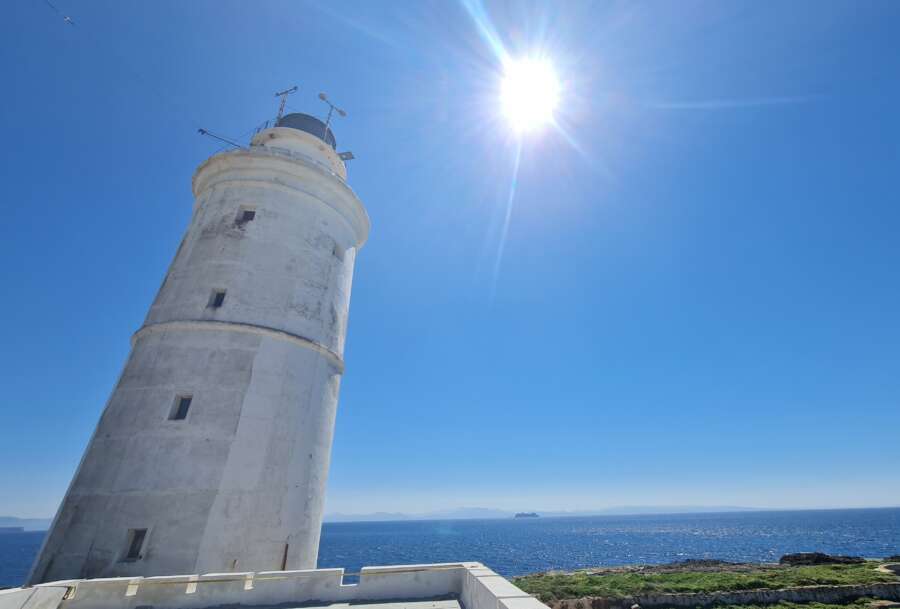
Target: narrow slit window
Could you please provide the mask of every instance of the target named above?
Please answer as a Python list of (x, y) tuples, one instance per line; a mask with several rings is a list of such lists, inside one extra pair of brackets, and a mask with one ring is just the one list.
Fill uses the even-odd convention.
[(208, 306), (212, 308), (217, 308), (221, 307), (224, 303), (226, 292), (225, 290), (214, 290), (211, 295)]
[(170, 420), (182, 420), (186, 419), (192, 400), (192, 396), (188, 395), (181, 395), (176, 397), (175, 403), (170, 415)]
[(243, 208), (239, 210), (237, 218), (237, 224), (243, 224), (254, 220), (256, 212), (254, 209)]
[(129, 529), (127, 549), (126, 548), (125, 560), (137, 560), (141, 559), (142, 550), (146, 537), (147, 529)]

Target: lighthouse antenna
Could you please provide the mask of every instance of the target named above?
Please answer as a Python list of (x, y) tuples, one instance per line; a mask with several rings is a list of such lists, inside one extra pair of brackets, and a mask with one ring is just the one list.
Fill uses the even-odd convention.
[(281, 98), (280, 104), (276, 120), (276, 126), (283, 116), (286, 103), (287, 96), (297, 91), (298, 87), (296, 85), (288, 89), (280, 92), (278, 92), (274, 95)]
[(330, 122), (334, 112), (336, 111), (341, 117), (346, 117), (346, 112), (335, 105), (330, 101), (325, 93), (320, 93), (318, 97), (329, 106), (329, 109), (325, 123), (325, 132), (324, 137), (328, 138), (327, 137), (330, 125)]
[(205, 129), (199, 128), (198, 131), (199, 134), (210, 137), (217, 140), (221, 141), (237, 148), (243, 149), (243, 146), (227, 138), (212, 133)]

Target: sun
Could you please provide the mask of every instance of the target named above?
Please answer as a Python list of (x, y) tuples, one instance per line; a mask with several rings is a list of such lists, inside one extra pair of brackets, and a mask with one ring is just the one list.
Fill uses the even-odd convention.
[(535, 130), (552, 121), (559, 101), (560, 85), (555, 71), (551, 62), (544, 58), (524, 58), (506, 62), (501, 89), (501, 102), (503, 113), (515, 131), (519, 133)]

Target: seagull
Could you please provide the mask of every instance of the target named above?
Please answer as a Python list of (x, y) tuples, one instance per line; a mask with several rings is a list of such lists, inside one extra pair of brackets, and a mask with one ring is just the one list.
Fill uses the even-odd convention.
[(64, 22), (70, 25), (74, 26), (75, 24), (71, 17), (62, 13), (55, 5), (50, 2), (50, 0), (45, 0), (45, 3), (54, 11), (61, 16)]

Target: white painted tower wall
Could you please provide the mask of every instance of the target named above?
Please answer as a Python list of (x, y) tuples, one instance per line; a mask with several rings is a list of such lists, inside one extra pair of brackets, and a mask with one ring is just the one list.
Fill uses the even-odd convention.
[[(134, 336), (130, 355), (30, 575), (29, 583), (75, 578), (315, 568), (340, 379), (355, 254), (367, 237), (369, 222), (364, 207), (345, 182), (346, 169), (332, 148), (316, 137), (298, 129), (279, 127), (258, 132), (249, 149), (217, 154), (200, 166), (192, 179), (195, 204), (190, 225), (142, 328)], [(128, 559), (129, 530), (148, 529), (138, 559)], [(192, 396), (186, 420), (170, 420), (180, 396)], [(213, 292), (225, 289), (224, 303), (218, 308), (210, 306)], [(253, 220), (240, 222), (243, 210), (256, 211)]]

